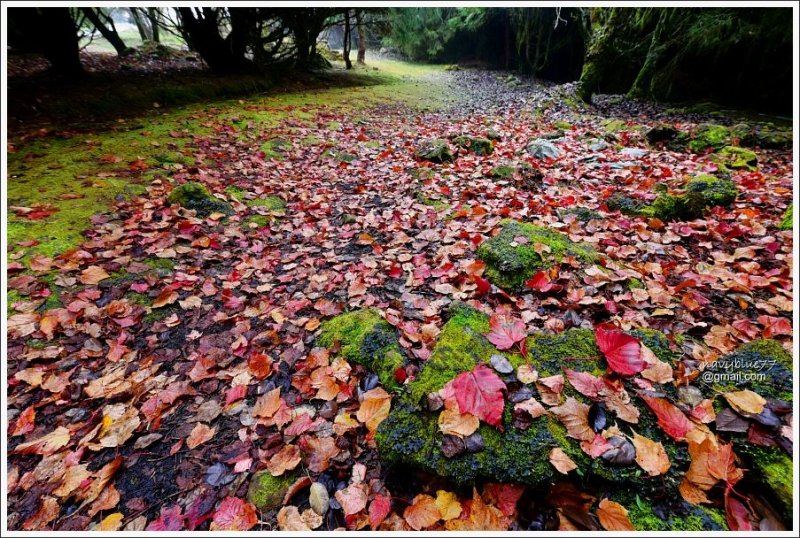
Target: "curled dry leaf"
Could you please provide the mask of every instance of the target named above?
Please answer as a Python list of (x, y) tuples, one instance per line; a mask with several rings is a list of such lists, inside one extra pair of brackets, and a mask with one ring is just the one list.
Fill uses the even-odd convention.
[(571, 471), (577, 468), (577, 466), (573, 460), (559, 447), (554, 447), (549, 454), (549, 461), (560, 473), (567, 474)]

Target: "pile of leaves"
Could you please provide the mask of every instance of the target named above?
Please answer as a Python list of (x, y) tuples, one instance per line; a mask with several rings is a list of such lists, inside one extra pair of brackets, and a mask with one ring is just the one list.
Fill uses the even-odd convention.
[[(663, 367), (616, 329), (649, 327), (689, 337), (675, 378), (696, 375), (697, 366), (760, 336), (790, 342), (792, 234), (776, 227), (791, 196), (791, 152), (760, 150), (759, 170), (732, 173), (741, 195), (731, 207), (716, 207), (699, 220), (667, 223), (606, 212), (605, 199), (619, 191), (651, 198), (656, 184), (681, 181), (712, 166), (710, 157), (649, 148), (636, 126), (656, 123), (647, 113), (629, 119), (615, 140), (645, 152), (635, 160), (614, 146), (589, 149), (605, 130), (602, 118), (573, 109), (560, 88), (509, 88), (488, 74), (456, 72), (448, 76), (468, 104), (449, 110), (422, 113), (386, 103), (348, 115), (322, 106), (267, 130), (251, 119), (206, 113), (210, 136), (175, 129), (193, 165), (162, 165), (146, 194), (119, 200), (111, 213), (95, 216), (82, 246), (54, 257), (26, 255), (32, 242), (10, 246), (9, 287), (23, 298), (11, 304), (8, 318), (9, 528), (29, 530), (66, 530), (427, 529), (588, 528), (629, 529), (624, 507), (605, 498), (589, 513), (598, 498), (568, 482), (555, 484), (546, 503), (532, 502), (523, 518), (517, 510), (525, 490), (517, 485), (485, 484), (465, 493), (438, 481), (391, 486), (372, 439), (394, 400), (372, 372), (314, 344), (320, 322), (349, 309), (377, 306), (396, 330), (409, 363), (396, 380), (412, 380), (430, 354), (442, 325), (443, 308), (454, 300), (475, 301), (508, 316), (494, 319), (490, 340), (500, 349), (519, 348), (529, 330), (559, 332), (574, 326), (596, 328), (603, 353), (615, 375), (662, 379)], [(499, 290), (486, 279), (474, 252), (504, 218), (532, 221), (593, 245), (605, 262), (582, 269), (569, 260), (536, 275), (520, 293)], [(439, 421), (452, 431), (466, 432), (481, 420), (495, 425), (504, 396), (495, 375), (486, 367), (459, 376), (445, 392), (447, 405)], [(746, 529), (759, 519), (733, 489), (741, 475), (728, 444), (709, 445), (699, 439), (693, 446), (692, 465), (684, 489), (698, 496), (720, 481), (724, 483), (730, 527)], [(498, 133), (489, 157), (459, 151), (453, 164), (416, 162), (413, 148), (423, 140), (462, 134), (482, 136), (490, 129)], [(200, 215), (165, 201), (174, 185), (197, 180), (234, 208), (234, 215)], [(550, 408), (590, 450), (613, 443), (614, 435), (597, 437), (597, 419), (573, 401)], [(245, 497), (256, 471), (293, 479), (280, 507), (261, 512)], [(686, 417), (664, 399), (645, 399), (666, 432), (676, 439), (691, 436)], [(561, 157), (540, 161), (524, 154), (527, 141), (555, 130), (557, 122), (570, 124), (558, 142)], [(534, 188), (517, 173), (508, 179), (490, 179), (488, 171), (502, 161), (524, 161), (542, 173)], [(651, 475), (668, 466), (657, 443), (634, 436), (638, 464)], [(575, 389), (608, 405), (613, 397), (605, 380), (565, 374)], [(749, 395), (726, 396), (734, 409), (752, 413), (759, 400)], [(155, 164), (120, 163), (120, 174), (136, 176)], [(278, 196), (286, 203), (280, 215), (255, 200)], [(570, 459), (556, 450), (549, 457), (558, 470), (569, 471)], [(258, 149), (270, 140), (283, 140), (278, 157)], [(537, 381), (556, 395), (565, 380), (545, 378)], [(282, 113), (264, 104), (247, 106), (247, 112)], [(578, 207), (594, 211), (588, 221), (566, 211)], [(587, 513), (578, 524), (563, 513)], [(685, 118), (673, 117), (676, 127), (689, 127)], [(46, 208), (28, 208), (46, 220)], [(627, 445), (613, 446), (624, 458)], [(541, 412), (529, 401), (526, 412)]]

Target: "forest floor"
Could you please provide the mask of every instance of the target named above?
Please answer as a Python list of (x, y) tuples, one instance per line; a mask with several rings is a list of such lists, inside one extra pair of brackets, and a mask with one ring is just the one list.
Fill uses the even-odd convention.
[[(594, 107), (578, 103), (571, 87), (542, 84), (505, 73), (420, 66), (384, 61), (355, 75), (353, 83), (171, 108), (68, 131), (54, 127), (13, 130), (8, 157), (8, 508), (10, 529), (105, 530), (411, 528), (486, 529), (625, 528), (618, 507), (572, 473), (547, 505), (533, 488), (478, 481), (475, 487), (403, 472), (382, 463), (375, 446), (375, 429), (398, 395), (382, 390), (367, 369), (314, 346), (322, 324), (339, 313), (374, 306), (396, 330), (406, 364), (395, 380), (410, 383), (431, 356), (451, 302), (464, 301), (491, 315), (522, 321), (527, 335), (611, 323), (620, 329), (654, 328), (668, 335), (679, 358), (670, 368), (669, 382), (696, 378), (698, 367), (754, 339), (774, 338), (791, 350), (793, 232), (779, 229), (792, 195), (792, 149), (757, 149), (758, 165), (730, 170), (740, 194), (730, 206), (710, 208), (699, 218), (669, 222), (610, 211), (605, 201), (618, 192), (647, 203), (657, 197), (660, 184), (677, 193), (690, 176), (721, 171), (717, 154), (667, 150), (647, 143), (645, 130), (665, 122), (689, 133), (704, 121), (732, 125), (744, 118), (710, 109), (671, 109), (615, 97), (600, 97)], [(503, 218), (532, 222), (592, 246), (601, 260), (587, 268), (568, 256), (522, 290), (501, 290), (487, 281), (475, 249), (494, 234)], [(708, 501), (725, 514), (717, 526), (781, 528), (773, 498), (744, 482), (734, 498), (729, 489)], [(198, 181), (233, 210), (199, 216), (166, 200), (176, 185)], [(255, 472), (287, 477), (279, 502), (258, 510), (247, 500)], [(421, 141), (449, 137), (456, 159), (440, 165), (414, 158)], [(781, 447), (792, 441), (791, 417), (784, 410), (761, 438)], [(454, 145), (452, 135), (486, 136), (492, 130), (492, 154), (480, 155)], [(554, 133), (555, 158), (538, 158), (525, 151), (530, 140)], [(692, 409), (692, 427), (707, 432), (709, 420)], [(712, 414), (727, 393), (718, 392), (701, 406)]]

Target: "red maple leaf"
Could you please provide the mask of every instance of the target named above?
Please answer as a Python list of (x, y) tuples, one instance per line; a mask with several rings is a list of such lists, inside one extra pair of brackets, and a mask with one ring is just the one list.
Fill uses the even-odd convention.
[(491, 425), (500, 427), (504, 404), (503, 391), (507, 389), (504, 383), (490, 368), (480, 363), (470, 372), (464, 372), (456, 377), (452, 383), (460, 413), (469, 413)]
[(650, 397), (642, 395), (641, 397), (653, 413), (656, 415), (659, 426), (669, 435), (676, 440), (684, 440), (687, 433), (691, 430), (693, 426), (684, 414), (676, 407), (667, 400), (663, 398)]
[(645, 369), (647, 365), (641, 356), (641, 346), (637, 339), (619, 330), (601, 325), (597, 327), (595, 334), (597, 346), (605, 357), (611, 370), (622, 375), (629, 376), (640, 372)]
[(491, 331), (486, 338), (500, 350), (510, 349), (517, 342), (526, 338), (526, 329), (524, 324), (521, 320), (503, 316), (492, 315), (490, 319), (490, 327)]

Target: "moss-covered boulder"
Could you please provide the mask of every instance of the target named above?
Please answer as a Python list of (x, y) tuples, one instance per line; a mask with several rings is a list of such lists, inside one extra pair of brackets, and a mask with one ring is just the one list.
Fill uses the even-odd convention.
[(294, 482), (296, 478), (295, 473), (288, 473), (278, 477), (272, 476), (267, 470), (257, 472), (252, 478), (247, 493), (247, 500), (254, 505), (261, 511), (264, 512), (281, 506), (285, 495), (289, 488)]
[(481, 138), (462, 135), (454, 138), (453, 141), (456, 146), (463, 149), (480, 156), (487, 156), (492, 154), (494, 147), (493, 149), (492, 141), (487, 138)]
[(592, 220), (602, 220), (603, 218), (602, 214), (596, 210), (584, 207), (572, 207), (559, 210), (558, 212), (559, 216), (562, 220), (566, 217), (570, 216), (574, 216), (577, 221), (582, 223), (586, 223)]
[(731, 135), (730, 130), (726, 127), (721, 125), (707, 123), (709, 124), (701, 124), (692, 135), (690, 140), (687, 146), (689, 150), (695, 153), (701, 153), (706, 151), (710, 148), (713, 150), (719, 150), (730, 143)]
[(757, 154), (751, 150), (735, 146), (726, 146), (717, 153), (717, 161), (729, 168), (738, 169), (757, 170), (758, 158)]
[(690, 504), (678, 496), (672, 496), (667, 498), (651, 499), (634, 491), (612, 491), (610, 499), (624, 506), (628, 511), (628, 517), (631, 523), (637, 531), (672, 531), (676, 532), (691, 531), (729, 531), (727, 520), (723, 510), (708, 506)]
[(212, 213), (221, 213), (226, 215), (230, 215), (234, 212), (231, 205), (213, 196), (203, 184), (196, 182), (188, 182), (174, 188), (167, 198), (168, 204), (178, 204), (184, 208), (194, 210), (201, 216), (206, 216)]
[(630, 216), (640, 216), (646, 218), (657, 218), (663, 221), (684, 220), (690, 220), (702, 217), (707, 208), (719, 206), (726, 207), (735, 201), (738, 195), (738, 188), (734, 182), (709, 175), (702, 175), (691, 179), (685, 186), (682, 193), (678, 194), (660, 193), (653, 202), (649, 204), (642, 200), (619, 193), (614, 194), (606, 200), (606, 206), (611, 211), (619, 211)]
[(778, 226), (780, 230), (793, 230), (793, 204), (790, 204), (785, 212), (783, 217), (781, 221)]
[(489, 173), (489, 177), (497, 179), (507, 179), (513, 177), (513, 176), (517, 168), (512, 164), (508, 163), (502, 163), (495, 166), (491, 169)]
[[(732, 391), (751, 390), (766, 399), (768, 408), (779, 407), (790, 408), (793, 401), (793, 357), (778, 341), (767, 339), (747, 342), (733, 352), (722, 357), (706, 368), (701, 378), (707, 380), (715, 393), (722, 394)], [(751, 443), (744, 432), (730, 434), (737, 453), (744, 461), (744, 467), (750, 469), (749, 477), (761, 483), (763, 490), (774, 504), (787, 524), (791, 528), (793, 499), (793, 463), (789, 453), (790, 445), (761, 446)], [(761, 418), (761, 431), (772, 432), (774, 436), (779, 437), (782, 423), (774, 412)]]
[(329, 348), (339, 345), (339, 353), (350, 362), (360, 364), (375, 372), (384, 386), (391, 389), (397, 388), (398, 384), (395, 378), (395, 371), (405, 365), (405, 358), (398, 342), (396, 332), (392, 326), (382, 318), (379, 311), (375, 309), (362, 309), (342, 314), (323, 322), (317, 341), (319, 345)]
[[(522, 424), (517, 422), (511, 395), (507, 401), (500, 428), (481, 423), (476, 433), (464, 439), (443, 435), (438, 426), (439, 410), (431, 408), (429, 395), (437, 392), (460, 373), (472, 370), (478, 364), (492, 365), (492, 356), (502, 355), (515, 369), (527, 364), (537, 370), (539, 378), (562, 374), (565, 368), (600, 376), (606, 372), (607, 366), (596, 345), (593, 330), (572, 328), (560, 334), (537, 334), (526, 339), (527, 359), (516, 353), (499, 351), (485, 336), (490, 329), (488, 316), (464, 304), (454, 303), (450, 309), (450, 317), (443, 329), (431, 355), (417, 376), (379, 427), (375, 438), (382, 460), (390, 464), (411, 466), (445, 477), (462, 484), (479, 479), (526, 484), (536, 486), (553, 480), (559, 474), (549, 461), (550, 451), (558, 446), (576, 463), (580, 476), (612, 481), (616, 483), (641, 479), (644, 472), (634, 464), (621, 466), (600, 458), (593, 459), (584, 453), (577, 441), (568, 436), (566, 428), (554, 415), (544, 414)], [(632, 334), (647, 344), (662, 361), (674, 358), (666, 338), (655, 330)], [(667, 449), (675, 468), (674, 474), (659, 477), (658, 488), (666, 482), (677, 488), (679, 469), (685, 469), (686, 450), (671, 443)], [(642, 406), (636, 431), (652, 439), (668, 442), (654, 420)], [(512, 375), (504, 377), (517, 402), (522, 391), (540, 400), (536, 385), (521, 383)], [(586, 405), (592, 403), (567, 384), (561, 397), (572, 397)], [(452, 444), (463, 443), (453, 452)]]
[(648, 129), (645, 134), (647, 140), (650, 145), (655, 146), (662, 144), (670, 148), (682, 143), (685, 145), (688, 136), (683, 132), (672, 126), (667, 124), (660, 124)]
[(770, 123), (754, 124), (740, 123), (730, 127), (732, 139), (737, 139), (740, 146), (749, 147), (759, 147), (769, 149), (787, 149), (792, 147), (792, 132), (790, 127), (779, 127)]
[(438, 163), (452, 162), (454, 158), (446, 139), (432, 139), (421, 142), (415, 150), (415, 157), (419, 160), (423, 160)]
[[(572, 256), (586, 263), (597, 260), (597, 255), (590, 245), (574, 243), (566, 236), (549, 228), (507, 219), (500, 222), (500, 233), (482, 243), (478, 249), (477, 256), (487, 264), (486, 277), (498, 287), (511, 290), (521, 288), (525, 282), (539, 270), (546, 269), (559, 262), (566, 256)], [(541, 245), (547, 248), (536, 247)]]

